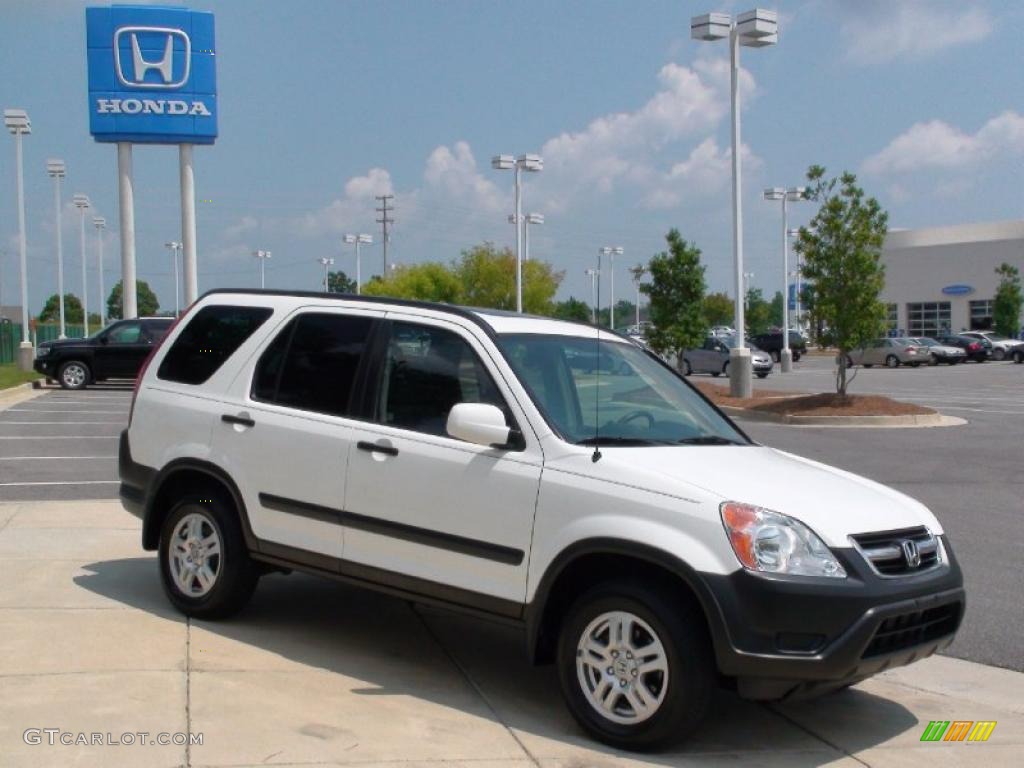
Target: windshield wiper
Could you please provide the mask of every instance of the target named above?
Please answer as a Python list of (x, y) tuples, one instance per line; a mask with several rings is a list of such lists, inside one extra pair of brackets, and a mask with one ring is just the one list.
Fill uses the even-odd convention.
[(743, 445), (743, 443), (716, 435), (706, 435), (694, 437), (684, 438), (677, 441), (678, 444), (693, 445)]
[(588, 446), (639, 446), (668, 445), (667, 441), (662, 441), (639, 438), (608, 436), (602, 435), (598, 437), (591, 437), (576, 441), (575, 445)]

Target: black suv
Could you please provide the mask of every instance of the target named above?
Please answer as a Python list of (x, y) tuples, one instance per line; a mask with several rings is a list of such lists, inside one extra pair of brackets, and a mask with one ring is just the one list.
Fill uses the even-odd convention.
[[(770, 354), (773, 361), (780, 362), (780, 355), (783, 348), (783, 339), (781, 331), (754, 335), (751, 340), (759, 349)], [(802, 335), (795, 331), (789, 331), (789, 344), (794, 362), (798, 361), (807, 351), (806, 341)]]
[(173, 318), (140, 318), (118, 321), (89, 337), (42, 342), (37, 349), (34, 370), (50, 379), (58, 381), (65, 389), (81, 389), (90, 384), (110, 378), (135, 378), (152, 349), (168, 331), (174, 322)]

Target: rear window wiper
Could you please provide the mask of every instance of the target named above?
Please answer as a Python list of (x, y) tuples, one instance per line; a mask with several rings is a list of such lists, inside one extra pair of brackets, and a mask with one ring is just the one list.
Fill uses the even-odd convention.
[(715, 435), (705, 435), (693, 437), (685, 438), (676, 441), (677, 444), (692, 445), (744, 445), (745, 443)]

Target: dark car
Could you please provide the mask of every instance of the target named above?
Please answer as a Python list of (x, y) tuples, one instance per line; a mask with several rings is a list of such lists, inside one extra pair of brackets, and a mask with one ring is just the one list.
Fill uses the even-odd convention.
[[(779, 362), (783, 344), (783, 338), (781, 330), (757, 335), (752, 337), (753, 344), (761, 350), (768, 353), (775, 362)], [(806, 340), (799, 332), (790, 330), (789, 335), (789, 345), (792, 352), (792, 361), (798, 361), (807, 351)]]
[(949, 336), (942, 336), (938, 340), (941, 344), (958, 347), (964, 349), (968, 360), (972, 360), (976, 362), (986, 362), (991, 354), (990, 349), (991, 344), (987, 349), (982, 341), (971, 337), (958, 335), (951, 335)]
[(66, 339), (39, 343), (33, 368), (48, 379), (57, 380), (65, 389), (81, 389), (92, 383), (112, 378), (134, 379), (151, 351), (167, 332), (174, 322), (173, 318), (140, 318), (118, 321), (89, 337), (78, 339)]

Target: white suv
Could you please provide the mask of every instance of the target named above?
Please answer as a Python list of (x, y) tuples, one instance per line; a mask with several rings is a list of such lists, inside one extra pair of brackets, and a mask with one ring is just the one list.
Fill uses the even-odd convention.
[(347, 296), (251, 291), (216, 291), (203, 296), (168, 335), (139, 378), (130, 423), (120, 442), (121, 499), (143, 522), (142, 547), (157, 551), (166, 595), (185, 614), (206, 618), (225, 617), (247, 603), (262, 572), (301, 570), (520, 626), (535, 661), (555, 661), (567, 704), (579, 723), (597, 738), (622, 748), (647, 749), (681, 738), (700, 721), (719, 682), (750, 698), (771, 699), (827, 692), (943, 649), (952, 641), (966, 605), (961, 573), (937, 518), (916, 500), (851, 474), (756, 444), (668, 366), (628, 339), (589, 326), (485, 310)]

